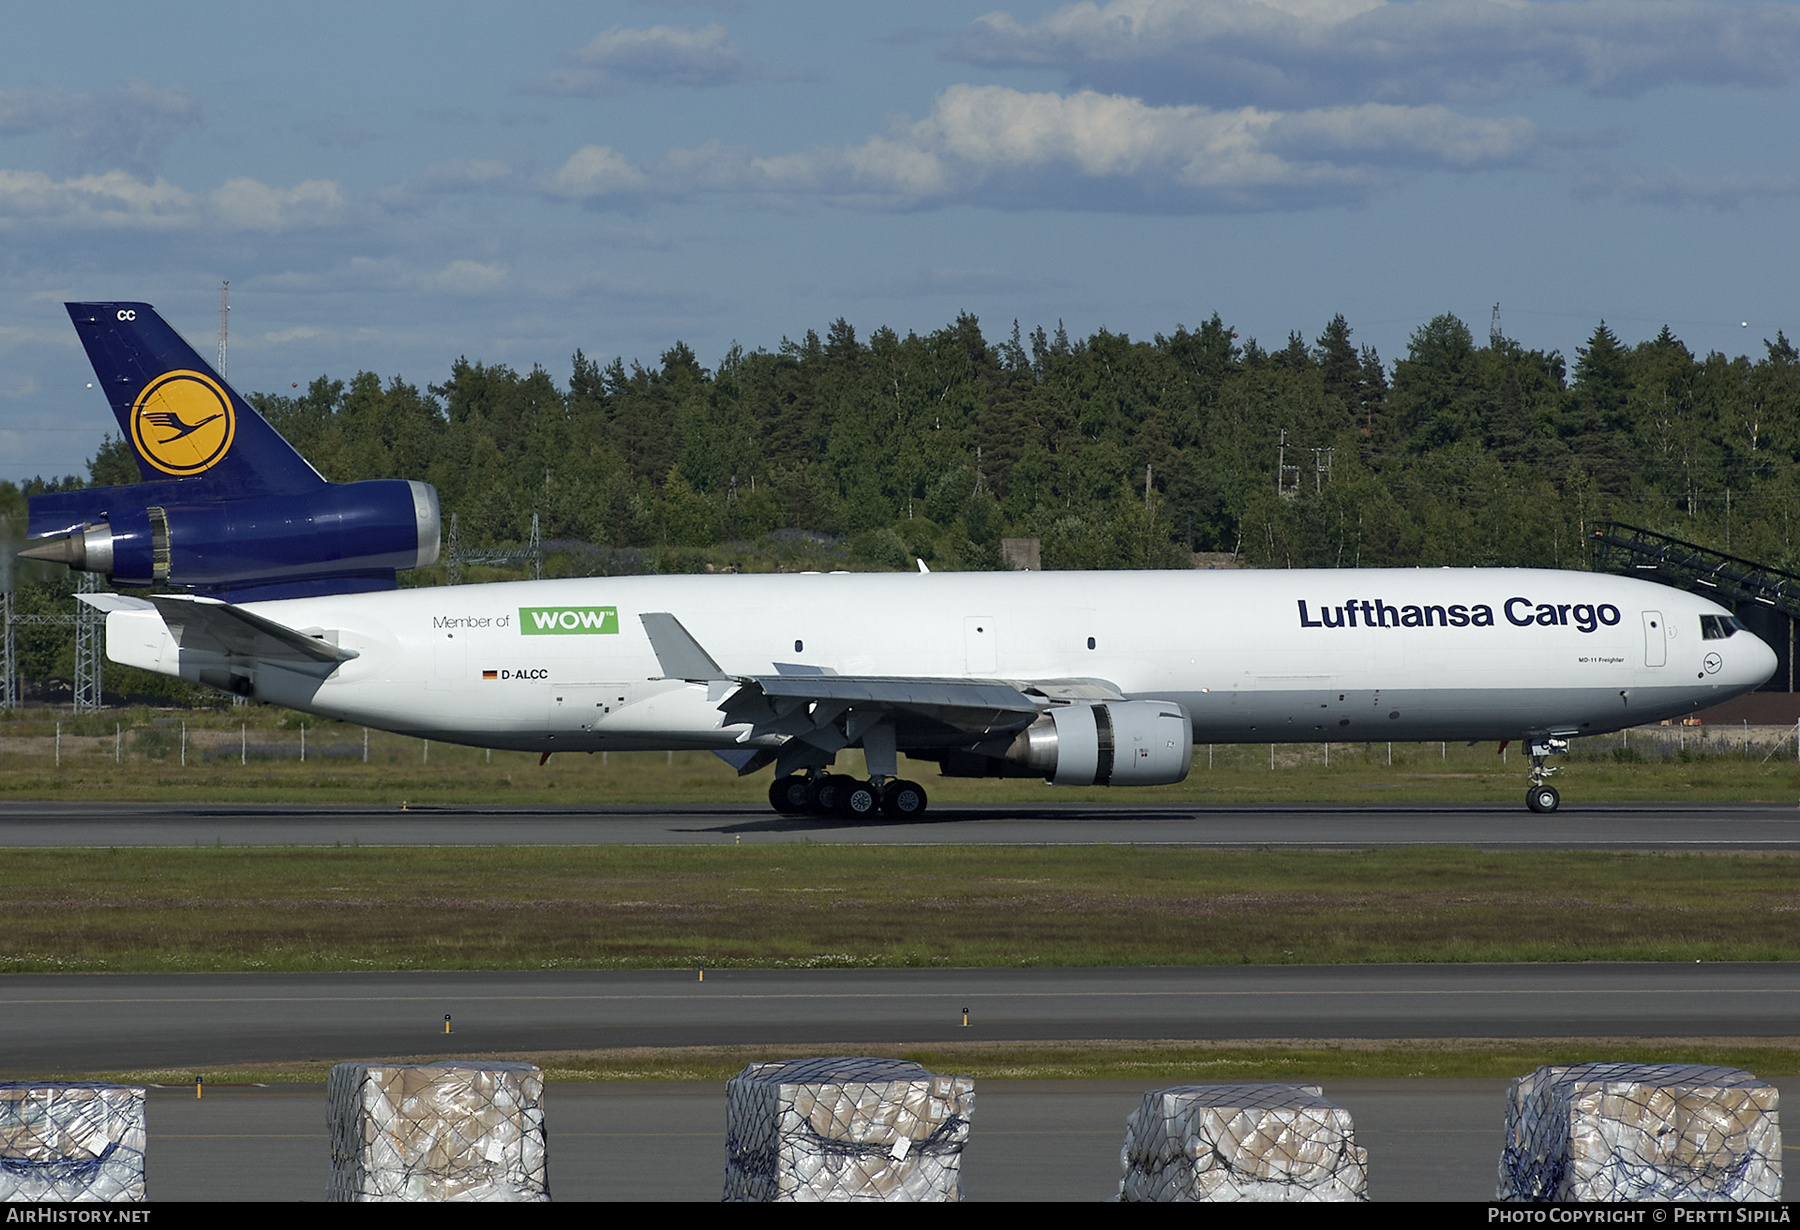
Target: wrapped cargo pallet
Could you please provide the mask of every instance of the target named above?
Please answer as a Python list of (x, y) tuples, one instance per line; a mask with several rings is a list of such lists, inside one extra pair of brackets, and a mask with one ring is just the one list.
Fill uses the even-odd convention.
[(333, 1201), (457, 1201), (524, 1202), (549, 1200), (542, 1074), (534, 1065), (519, 1063), (442, 1062), (418, 1065), (343, 1063), (332, 1068), (326, 1093), (332, 1164), (326, 1199)]
[(0, 1200), (59, 1202), (139, 1202), (147, 1200), (144, 1167), (146, 1139), (145, 1094), (144, 1088), (92, 1083), (0, 1082)]
[(750, 1064), (727, 1084), (727, 1161), (724, 1194), (725, 1201), (956, 1201), (961, 1200), (960, 1163), (974, 1104), (973, 1083), (968, 1078), (937, 1076), (914, 1062), (873, 1058), (824, 1058)]
[(1781, 1196), (1781, 1148), (1777, 1090), (1746, 1072), (1722, 1067), (1590, 1063), (1542, 1067), (1513, 1081), (1508, 1093), (1505, 1133), (1496, 1198), (1505, 1201), (1563, 1202), (1670, 1201), (1778, 1201)]
[(1351, 1114), (1324, 1098), (1320, 1087), (1270, 1084), (1179, 1087), (1149, 1092), (1127, 1121), (1118, 1199), (1127, 1202), (1350, 1202), (1367, 1200), (1367, 1153), (1355, 1144)]

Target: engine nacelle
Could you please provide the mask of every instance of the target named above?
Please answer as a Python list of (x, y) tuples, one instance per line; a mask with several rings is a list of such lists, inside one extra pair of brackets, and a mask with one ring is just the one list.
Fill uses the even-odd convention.
[[(168, 483), (69, 492), (86, 504), (84, 524), (22, 554), (108, 576), (119, 586), (167, 585), (207, 592), (266, 591), (258, 596), (329, 582), (332, 589), (391, 588), (395, 571), (434, 564), (441, 548), (437, 492), (425, 483), (402, 480), (373, 480), (347, 484), (322, 484), (310, 491), (206, 503), (162, 502)], [(34, 522), (53, 516), (52, 497), (33, 500)]]
[(1184, 709), (1174, 702), (1150, 700), (1055, 707), (1016, 738), (1003, 759), (1041, 773), (1054, 784), (1135, 786), (1171, 784), (1184, 780), (1190, 770), (1193, 750), (1191, 719)]

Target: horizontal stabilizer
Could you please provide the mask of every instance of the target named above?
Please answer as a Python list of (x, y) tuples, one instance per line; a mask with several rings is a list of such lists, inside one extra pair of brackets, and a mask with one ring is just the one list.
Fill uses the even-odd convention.
[(233, 605), (207, 598), (172, 595), (153, 595), (147, 600), (156, 607), (181, 648), (273, 663), (336, 664), (356, 658), (358, 654)]
[(147, 599), (108, 592), (85, 593), (79, 592), (74, 596), (82, 603), (104, 613), (110, 613), (116, 611), (146, 611), (155, 609), (154, 604)]

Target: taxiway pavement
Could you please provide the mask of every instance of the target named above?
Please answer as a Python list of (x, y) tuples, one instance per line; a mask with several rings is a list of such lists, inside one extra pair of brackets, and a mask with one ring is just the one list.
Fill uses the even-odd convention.
[(816, 1047), (821, 1054), (947, 1042), (1184, 1039), (1683, 1037), (1789, 1038), (1800, 1031), (1800, 962), (1698, 964), (1422, 965), (897, 970), (723, 970), (577, 971), (326, 974), (14, 975), (0, 982), (0, 1073), (39, 1079), (55, 1073), (257, 1065), (351, 1057), (529, 1053), (634, 1047), (765, 1045)]

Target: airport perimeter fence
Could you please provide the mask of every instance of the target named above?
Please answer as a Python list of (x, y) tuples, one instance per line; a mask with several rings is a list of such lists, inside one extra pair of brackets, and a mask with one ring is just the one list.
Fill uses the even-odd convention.
[[(140, 712), (18, 719), (0, 722), (0, 773), (107, 764), (226, 769), (231, 766), (354, 772), (362, 767), (445, 768), (538, 763), (536, 754), (466, 747), (332, 722), (298, 722), (295, 715), (244, 721), (235, 714), (145, 717)], [(1355, 742), (1197, 744), (1189, 780), (1213, 771), (1398, 768), (1416, 771), (1525, 770), (1529, 762), (1521, 744), (1359, 741)], [(1704, 726), (1656, 725), (1574, 740), (1564, 763), (1700, 762), (1725, 759), (1753, 763), (1800, 763), (1800, 727), (1741, 724)], [(621, 765), (635, 761), (704, 769), (722, 768), (705, 752), (610, 753)], [(861, 767), (859, 752), (840, 760), (838, 771), (854, 773)], [(609, 753), (580, 759), (604, 770)], [(921, 765), (918, 771), (932, 774), (935, 766)]]
[[(1429, 771), (1432, 767), (1529, 768), (1528, 751), (1519, 743), (1448, 741), (1395, 742), (1361, 741), (1321, 743), (1200, 744), (1195, 747), (1192, 773), (1259, 767), (1274, 771), (1299, 768), (1403, 767)], [(1656, 761), (1693, 762), (1724, 759), (1762, 763), (1781, 761), (1800, 763), (1800, 727), (1742, 724), (1705, 726), (1659, 725), (1632, 728), (1603, 735), (1572, 739), (1568, 755), (1551, 763), (1642, 763)]]
[[(58, 771), (116, 771), (133, 780), (131, 771), (149, 768), (173, 778), (183, 771), (208, 772), (211, 781), (222, 782), (237, 768), (287, 780), (334, 779), (342, 782), (383, 775), (406, 781), (431, 781), (448, 787), (453, 780), (487, 780), (541, 769), (539, 753), (465, 746), (254, 707), (245, 717), (240, 710), (194, 711), (176, 717), (139, 709), (73, 715), (41, 712), (0, 720), (0, 780), (19, 781), (18, 774), (53, 777)], [(609, 766), (733, 773), (708, 752), (602, 752), (591, 757), (571, 753), (556, 757), (558, 767), (579, 766), (584, 776), (603, 775)]]
[(296, 724), (273, 729), (243, 721), (190, 721), (161, 717), (146, 725), (100, 715), (32, 722), (10, 722), (0, 727), (0, 769), (106, 763), (195, 767), (237, 765), (249, 767), (283, 763), (344, 767), (354, 765), (388, 766), (406, 764), (492, 762), (494, 754), (487, 749), (460, 747), (354, 726)]

